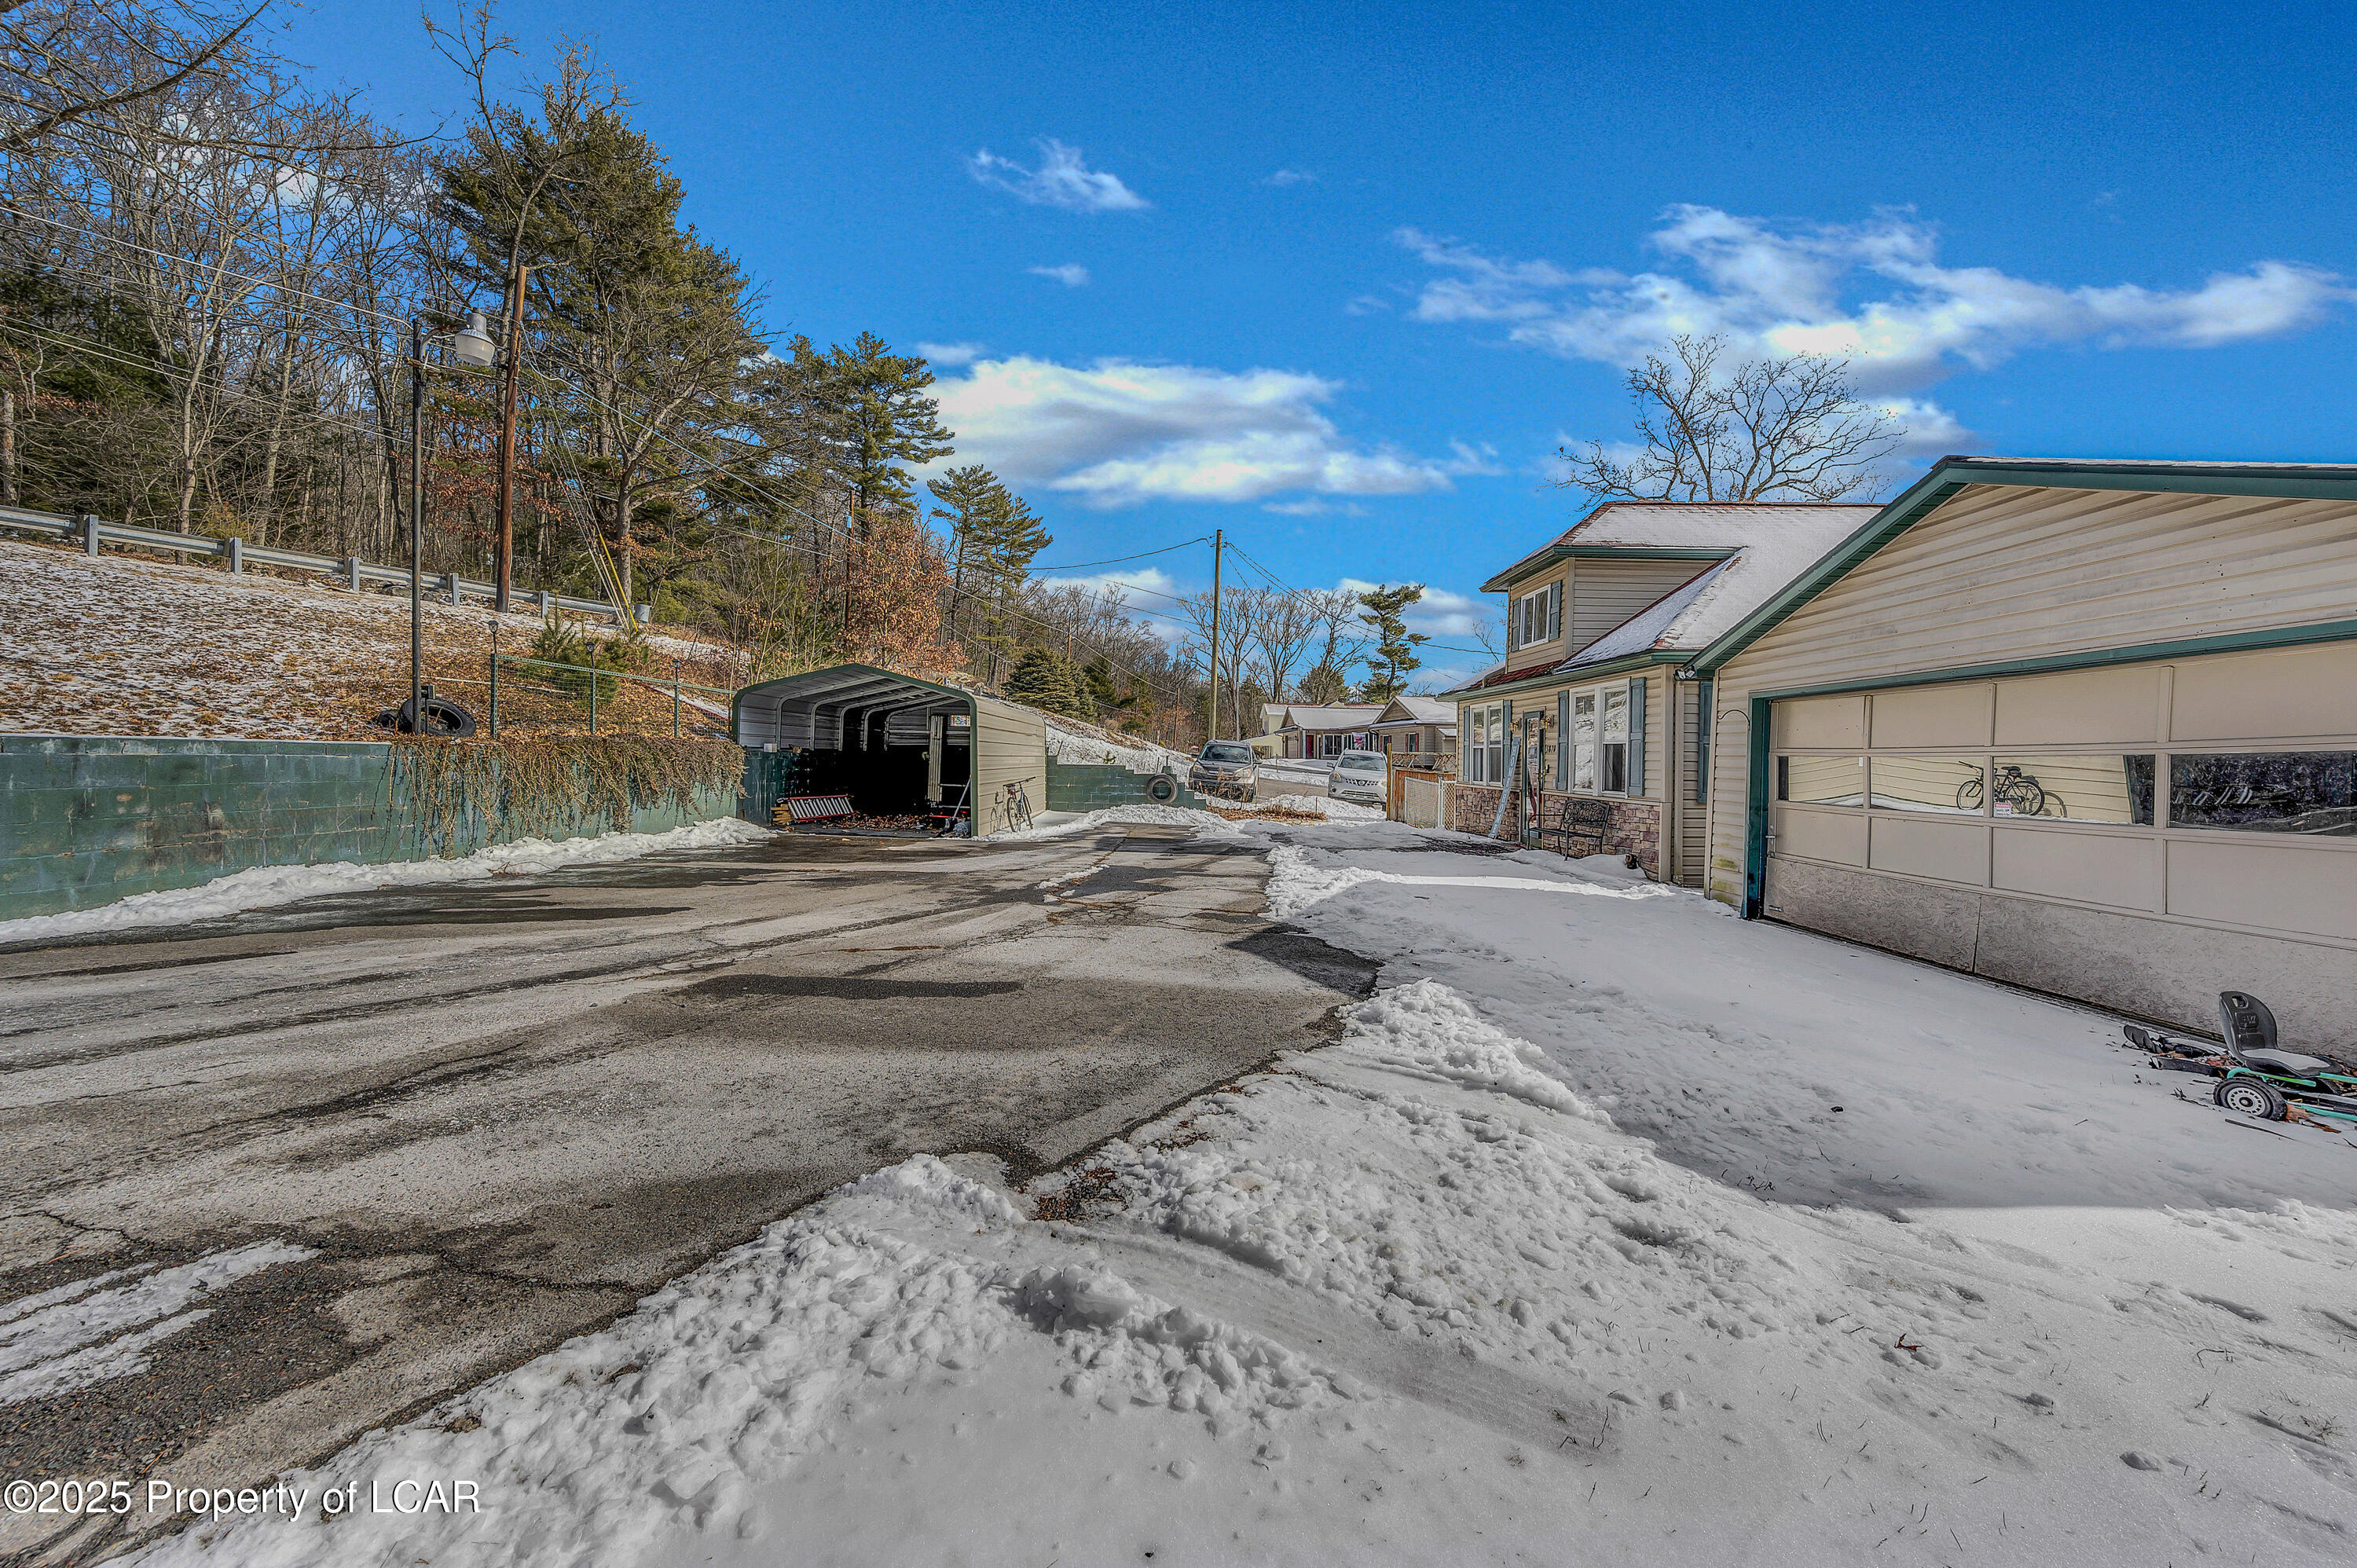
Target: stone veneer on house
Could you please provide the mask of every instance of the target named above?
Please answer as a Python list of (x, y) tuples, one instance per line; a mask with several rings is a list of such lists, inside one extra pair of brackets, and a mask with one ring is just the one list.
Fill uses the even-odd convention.
[[(1610, 818), (1603, 832), (1602, 853), (1633, 855), (1648, 876), (1659, 881), (1662, 809), (1656, 802), (1607, 799)], [(1457, 830), (1488, 837), (1496, 816), (1500, 791), (1496, 786), (1470, 786), (1459, 783), (1454, 790)], [(1578, 797), (1542, 790), (1540, 811), (1543, 822), (1557, 822), (1565, 802)], [(1522, 810), (1519, 798), (1510, 805), (1499, 837), (1510, 841), (1520, 840)]]

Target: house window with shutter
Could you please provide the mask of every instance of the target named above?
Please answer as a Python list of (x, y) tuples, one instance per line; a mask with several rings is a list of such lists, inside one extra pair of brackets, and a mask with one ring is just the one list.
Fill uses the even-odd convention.
[(1645, 741), (1642, 677), (1567, 693), (1560, 700), (1566, 727), (1558, 778), (1570, 790), (1581, 793), (1642, 796), (1646, 789), (1642, 756)]
[(1548, 641), (1561, 635), (1562, 584), (1557, 582), (1512, 600), (1508, 619), (1509, 646), (1515, 648)]

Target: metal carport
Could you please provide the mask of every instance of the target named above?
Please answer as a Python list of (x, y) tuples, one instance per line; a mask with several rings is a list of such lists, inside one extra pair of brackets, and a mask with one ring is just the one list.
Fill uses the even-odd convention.
[(742, 815), (767, 824), (777, 801), (790, 795), (844, 792), (864, 811), (893, 815), (974, 803), (969, 818), (975, 837), (1006, 830), (1007, 785), (1019, 782), (1037, 811), (1045, 807), (1046, 720), (1040, 712), (955, 687), (862, 664), (843, 664), (761, 682), (738, 691), (732, 704), (732, 729), (747, 755)]

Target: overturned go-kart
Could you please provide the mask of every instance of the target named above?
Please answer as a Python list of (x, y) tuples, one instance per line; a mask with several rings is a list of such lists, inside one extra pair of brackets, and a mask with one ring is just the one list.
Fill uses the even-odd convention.
[(2227, 1110), (2261, 1120), (2308, 1122), (2341, 1133), (2357, 1133), (2357, 1073), (2328, 1059), (2281, 1049), (2276, 1021), (2265, 1004), (2246, 993), (2222, 992), (2219, 1004), (2224, 1042), (2222, 1053), (2215, 1042), (2177, 1037), (2136, 1025), (2125, 1026), (2124, 1034), (2129, 1043), (2151, 1054), (2150, 1065), (2158, 1069), (2201, 1073), (2215, 1079), (2212, 1101)]

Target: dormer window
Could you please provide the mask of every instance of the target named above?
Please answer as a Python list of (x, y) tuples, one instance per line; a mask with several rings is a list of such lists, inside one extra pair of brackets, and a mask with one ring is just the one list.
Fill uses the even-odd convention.
[(1560, 635), (1563, 584), (1559, 581), (1512, 600), (1508, 620), (1511, 646), (1516, 648), (1548, 641)]

